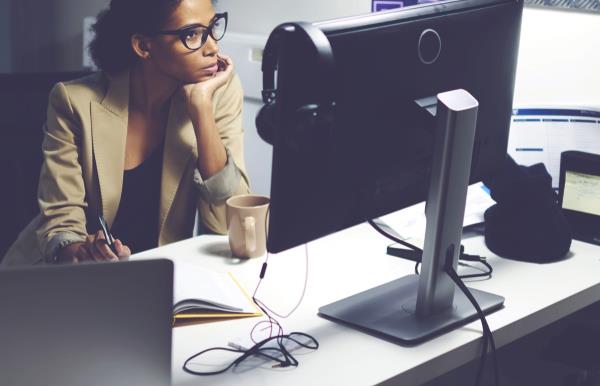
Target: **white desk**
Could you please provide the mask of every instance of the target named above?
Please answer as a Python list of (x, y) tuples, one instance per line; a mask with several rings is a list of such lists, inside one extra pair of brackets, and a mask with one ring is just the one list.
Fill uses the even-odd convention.
[[(388, 241), (365, 224), (355, 227), (309, 244), (309, 276), (305, 299), (295, 314), (286, 320), (281, 320), (286, 332), (299, 331), (309, 333), (318, 340), (321, 346), (317, 351), (301, 356), (299, 368), (273, 369), (269, 364), (253, 369), (243, 368), (212, 377), (197, 377), (186, 374), (181, 369), (183, 362), (191, 355), (209, 347), (225, 346), (230, 339), (248, 335), (258, 318), (244, 319), (175, 328), (173, 335), (173, 385), (229, 385), (233, 384), (256, 385), (357, 385), (390, 384), (417, 385), (450, 371), (478, 357), (482, 334), (479, 320), (416, 347), (402, 347), (317, 317), (317, 310), (321, 306), (413, 272), (415, 264), (385, 255)], [(463, 241), (468, 253), (486, 255), (495, 270), (492, 280), (472, 282), (468, 285), (506, 297), (505, 308), (488, 316), (488, 321), (495, 336), (496, 345), (500, 347), (589, 305), (600, 300), (600, 247), (574, 241), (571, 248), (571, 258), (557, 263), (541, 265), (511, 261), (493, 256), (485, 247), (481, 236)], [(222, 271), (232, 271), (249, 292), (255, 288), (263, 258), (238, 263), (230, 257), (226, 236), (201, 236), (142, 253), (134, 257), (167, 257), (183, 260)], [(285, 313), (296, 304), (303, 288), (305, 260), (304, 247), (271, 256), (268, 270), (258, 297), (280, 313)]]

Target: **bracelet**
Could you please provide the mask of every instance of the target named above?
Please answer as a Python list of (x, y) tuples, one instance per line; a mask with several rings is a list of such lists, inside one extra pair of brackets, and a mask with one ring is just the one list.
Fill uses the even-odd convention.
[(60, 263), (59, 258), (59, 251), (64, 248), (72, 244), (77, 243), (83, 242), (83, 240), (76, 239), (72, 238), (68, 238), (63, 240), (57, 243), (57, 244), (53, 249), (53, 253), (51, 253), (49, 258), (46, 261), (47, 263), (52, 264), (58, 264)]

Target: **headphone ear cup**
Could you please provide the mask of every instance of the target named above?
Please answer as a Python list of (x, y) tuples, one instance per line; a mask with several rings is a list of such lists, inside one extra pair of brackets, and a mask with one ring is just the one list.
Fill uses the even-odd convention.
[(286, 127), (285, 140), (289, 147), (297, 151), (316, 151), (320, 144), (325, 149), (327, 149), (333, 135), (333, 113), (331, 109), (321, 107), (315, 104), (309, 104), (300, 107), (295, 112), (294, 117), (289, 127)]
[(256, 125), (257, 131), (261, 139), (262, 139), (269, 144), (273, 145), (274, 139), (274, 133), (276, 125), (275, 122), (275, 118), (274, 103), (270, 103), (263, 106), (259, 111), (256, 117), (255, 123)]
[[(256, 126), (259, 136), (266, 142), (273, 145), (275, 137), (275, 130), (281, 129), (285, 130), (278, 138), (283, 138), (290, 148), (298, 150), (305, 150), (310, 143), (310, 139), (318, 134), (320, 140), (326, 140), (331, 137), (335, 119), (334, 109), (336, 104), (332, 99), (331, 80), (334, 74), (335, 66), (334, 58), (330, 42), (321, 30), (309, 23), (287, 23), (277, 26), (269, 37), (263, 52), (262, 70), (263, 74), (263, 85), (262, 98), (264, 105), (259, 111), (256, 117)], [(280, 116), (280, 110), (277, 106), (277, 91), (275, 79), (280, 51), (286, 37), (291, 33), (299, 33), (304, 42), (310, 44), (315, 55), (316, 64), (324, 74), (319, 74), (320, 82), (315, 82), (318, 86), (312, 99), (317, 99), (312, 103), (299, 107), (293, 116), (289, 114), (284, 117)]]

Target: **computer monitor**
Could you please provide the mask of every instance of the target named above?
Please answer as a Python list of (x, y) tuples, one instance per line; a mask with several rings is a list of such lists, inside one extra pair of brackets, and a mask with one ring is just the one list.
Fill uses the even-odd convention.
[[(293, 125), (293, 112), (310, 102), (323, 87), (323, 80), (313, 77), (318, 62), (311, 64), (307, 45), (294, 38), (289, 38), (280, 54), (277, 78), (278, 119), (273, 138), (273, 150), (268, 248), (269, 252), (279, 252), (428, 199), (428, 223), (422, 275), (404, 278), (320, 309), (320, 315), (398, 342), (415, 343), (476, 318), (475, 312), (442, 271), (446, 254), (452, 254), (457, 262), (466, 186), (492, 174), (505, 157), (511, 113), (522, 9), (522, 0), (459, 0), (428, 4), (386, 12), (313, 23), (326, 37), (333, 53), (335, 68), (330, 87), (335, 104), (332, 126), (311, 128), (311, 134), (302, 136), (302, 147), (286, 137), (297, 134)], [(485, 312), (502, 307), (503, 298), (492, 294), (475, 293)], [(454, 175), (446, 173), (453, 168), (466, 176), (455, 192), (449, 186), (457, 183)], [(430, 245), (451, 226), (449, 245)], [(445, 137), (449, 125), (459, 130), (456, 138)], [(436, 104), (438, 94), (450, 91), (441, 98), (446, 100), (442, 107)], [(461, 126), (471, 126), (475, 133), (462, 135)], [(441, 302), (435, 293), (441, 288), (447, 292), (443, 298)], [(461, 141), (462, 150), (447, 148)], [(425, 332), (421, 326), (438, 324)], [(429, 300), (416, 302), (417, 294)], [(460, 152), (463, 160), (452, 160)]]

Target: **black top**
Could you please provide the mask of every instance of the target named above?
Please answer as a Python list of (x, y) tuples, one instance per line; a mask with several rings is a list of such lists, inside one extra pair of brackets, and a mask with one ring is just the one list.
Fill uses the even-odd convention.
[(160, 197), (160, 189), (163, 145), (159, 145), (143, 163), (132, 169), (124, 171), (121, 199), (116, 217), (111, 229), (112, 235), (130, 248), (132, 253), (140, 252), (157, 247), (158, 243), (158, 228)]

